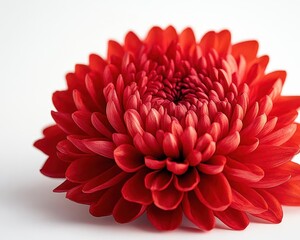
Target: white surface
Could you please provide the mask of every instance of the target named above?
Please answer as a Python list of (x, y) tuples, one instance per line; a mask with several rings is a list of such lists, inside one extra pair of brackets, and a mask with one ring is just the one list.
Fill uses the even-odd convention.
[(251, 223), (245, 231), (237, 232), (218, 228), (207, 233), (185, 227), (172, 232), (158, 233), (142, 219), (130, 224), (123, 225), (115, 224), (111, 218), (93, 218), (88, 214), (87, 207), (65, 200), (63, 194), (55, 194), (50, 191), (59, 183), (55, 180), (44, 177), (38, 172), (46, 157), (32, 147), (33, 141), (39, 137), (42, 127), (52, 122), (49, 111), (52, 109), (51, 96), (52, 91), (65, 88), (64, 74), (68, 71), (72, 71), (75, 63), (87, 63), (88, 54), (93, 52), (105, 55), (107, 39), (111, 38), (121, 41), (128, 30), (133, 30), (140, 36), (144, 36), (150, 27), (155, 24), (165, 27), (172, 23), (179, 31), (188, 26), (192, 26), (198, 38), (208, 30), (220, 30), (226, 27), (232, 31), (234, 42), (249, 39), (258, 39), (260, 43), (260, 54), (269, 54), (271, 58), (268, 70), (283, 69), (288, 70), (288, 77), (284, 90), (284, 94), (300, 94), (299, 58), (300, 54), (300, 1), (294, 1), (198, 1), (129, 1), (60, 1), (31, 1), (0, 0), (0, 104), (1, 108), (0, 123), (1, 132), (0, 143), (0, 239), (8, 240), (15, 239), (176, 239), (261, 239), (269, 238), (276, 239), (299, 239), (300, 208), (285, 208), (283, 222), (279, 225)]

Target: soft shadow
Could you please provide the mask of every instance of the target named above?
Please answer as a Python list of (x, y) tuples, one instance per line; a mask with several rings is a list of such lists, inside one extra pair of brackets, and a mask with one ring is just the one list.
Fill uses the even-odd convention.
[[(126, 224), (122, 224), (116, 223), (112, 216), (102, 217), (93, 217), (89, 212), (89, 206), (75, 203), (65, 198), (65, 193), (53, 193), (52, 191), (59, 182), (55, 180), (45, 178), (41, 178), (34, 182), (32, 181), (24, 181), (21, 183), (12, 185), (6, 195), (6, 199), (4, 199), (4, 204), (10, 205), (32, 218), (47, 222), (52, 222), (59, 223), (96, 225), (99, 226), (111, 227), (116, 231), (124, 229), (137, 229), (137, 230), (155, 233), (159, 233), (148, 221), (145, 214), (134, 221)], [(52, 183), (56, 181), (56, 185)]]

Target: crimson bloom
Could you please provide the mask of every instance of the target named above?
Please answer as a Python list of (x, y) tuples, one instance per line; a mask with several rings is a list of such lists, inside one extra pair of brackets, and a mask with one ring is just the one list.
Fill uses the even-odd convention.
[(231, 33), (226, 30), (217, 33), (212, 31), (205, 34), (200, 41), (196, 41), (193, 32), (189, 27), (179, 34), (171, 25), (164, 30), (154, 26), (143, 41), (130, 31), (126, 36), (124, 44), (109, 40), (106, 60), (94, 54), (90, 55), (88, 65), (75, 65), (75, 72), (66, 74), (67, 90), (53, 93), (53, 103), (57, 110), (51, 113), (56, 124), (45, 129), (43, 138), (35, 142), (35, 146), (49, 156), (40, 172), (47, 176), (66, 180), (53, 191), (66, 193), (67, 198), (79, 203), (90, 205), (90, 213), (95, 216), (112, 215), (117, 222), (123, 223), (130, 222), (146, 212), (148, 219), (158, 230), (176, 229), (181, 223), (183, 214), (201, 230), (211, 230), (215, 225), (215, 217), (233, 229), (244, 229), (249, 223), (249, 214), (277, 224), (282, 221), (282, 205), (300, 205), (300, 166), (291, 160), (300, 150), (300, 125), (295, 122), (300, 101), (300, 96), (282, 96), (281, 92), (286, 76), (286, 71), (265, 72), (269, 60), (268, 56), (257, 56), (258, 44), (255, 40), (231, 44)]

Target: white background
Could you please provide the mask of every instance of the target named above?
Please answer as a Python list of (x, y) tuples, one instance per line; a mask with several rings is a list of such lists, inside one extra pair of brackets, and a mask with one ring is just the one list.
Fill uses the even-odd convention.
[(63, 194), (55, 194), (50, 191), (60, 182), (40, 175), (39, 170), (45, 159), (44, 155), (32, 147), (33, 141), (41, 136), (41, 128), (52, 122), (49, 112), (52, 108), (51, 95), (53, 91), (65, 88), (64, 76), (67, 71), (72, 71), (75, 63), (87, 63), (89, 53), (94, 52), (105, 56), (107, 39), (112, 38), (122, 42), (127, 30), (133, 30), (142, 38), (151, 26), (158, 25), (165, 27), (171, 23), (179, 30), (189, 25), (195, 30), (197, 38), (209, 30), (231, 29), (233, 36), (233, 42), (249, 39), (258, 39), (260, 43), (259, 54), (268, 54), (271, 58), (268, 70), (283, 69), (289, 71), (283, 94), (300, 95), (300, 59), (300, 1), (228, 1), (161, 1), (90, 1), (31, 1), (0, 0), (0, 174), (0, 239), (8, 240), (13, 239), (162, 239), (263, 239), (267, 238), (278, 239), (299, 239), (300, 208), (284, 207), (284, 220), (280, 225), (265, 224), (252, 222), (245, 231), (239, 232), (218, 228), (206, 233), (185, 226), (171, 232), (158, 232), (151, 227), (144, 218), (132, 223), (124, 225), (117, 224), (110, 218), (95, 218), (89, 215), (87, 207), (65, 200)]

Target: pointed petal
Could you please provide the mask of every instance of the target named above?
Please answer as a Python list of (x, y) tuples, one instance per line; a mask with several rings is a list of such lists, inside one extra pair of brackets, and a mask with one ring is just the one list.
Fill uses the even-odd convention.
[(166, 166), (169, 171), (177, 175), (181, 175), (185, 173), (187, 170), (189, 166), (188, 163), (179, 163), (172, 161), (169, 157), (166, 161)]
[(256, 56), (258, 51), (258, 42), (256, 41), (244, 41), (246, 42), (241, 42), (233, 45), (232, 48), (232, 54), (237, 60), (240, 55), (241, 55), (244, 57), (247, 62), (253, 61), (252, 60), (257, 57)]
[(297, 126), (296, 124), (292, 124), (287, 126), (286, 126), (275, 131), (267, 135), (260, 139), (260, 144), (264, 144), (269, 145), (279, 146), (283, 144), (289, 140), (294, 134), (297, 128)]
[(181, 202), (183, 197), (183, 192), (179, 191), (175, 188), (173, 184), (170, 184), (166, 189), (158, 191), (157, 190), (153, 190), (152, 193), (152, 197), (155, 205), (161, 209), (166, 210), (172, 210), (177, 208)]
[(193, 191), (192, 191), (185, 193), (183, 200), (183, 205), (182, 203), (184, 213), (186, 217), (198, 227), (203, 230), (207, 231), (212, 229), (215, 225), (215, 218), (212, 211), (208, 208), (200, 201), (199, 200), (196, 195)]
[(82, 192), (83, 185), (80, 185), (76, 187), (71, 189), (67, 192), (66, 197), (67, 198), (75, 202), (82, 204), (87, 204), (87, 205), (91, 204), (95, 202), (102, 196), (103, 192), (101, 191), (100, 191), (93, 193), (88, 194)]
[(225, 171), (227, 178), (237, 182), (250, 183), (257, 182), (261, 180), (264, 176), (264, 172), (261, 168), (254, 164), (245, 164), (241, 162), (237, 161), (233, 159), (228, 159), (227, 163), (225, 167)]
[(180, 191), (190, 191), (194, 189), (198, 184), (200, 180), (199, 174), (196, 168), (190, 168), (186, 173), (180, 176), (174, 176), (174, 186)]
[(126, 200), (144, 205), (148, 205), (152, 203), (153, 202), (152, 198), (151, 191), (145, 187), (144, 180), (147, 172), (143, 170), (139, 171), (124, 184), (122, 188), (122, 194), (123, 196)]
[(69, 134), (81, 134), (83, 133), (81, 129), (75, 124), (70, 114), (66, 113), (56, 112), (52, 111), (51, 114), (54, 120), (61, 129), (62, 130), (66, 133)]
[(154, 204), (147, 208), (147, 216), (149, 220), (152, 224), (155, 227), (159, 230), (173, 230), (177, 228), (181, 223), (182, 219), (182, 211), (180, 207), (177, 208), (173, 210), (166, 211), (159, 208), (157, 208)]
[(62, 192), (66, 192), (73, 188), (78, 186), (79, 185), (78, 183), (74, 183), (67, 180), (66, 180), (58, 186), (54, 189), (53, 188), (53, 192), (61, 193)]
[(100, 113), (96, 112), (93, 112), (91, 116), (91, 121), (94, 128), (100, 133), (104, 136), (110, 139), (112, 138), (112, 134), (114, 131), (114, 130), (111, 126), (106, 117)]
[(56, 155), (52, 156), (49, 156), (40, 171), (43, 175), (54, 178), (64, 178), (65, 176), (65, 172), (69, 164), (60, 160)]
[(159, 171), (159, 170), (157, 171), (148, 173), (145, 178), (145, 184), (146, 188), (147, 188), (154, 191), (155, 190), (156, 190), (160, 191), (165, 189), (169, 186), (173, 179), (173, 174), (169, 172), (163, 170)]
[(183, 147), (183, 153), (184, 157), (188, 156), (191, 151), (193, 150), (197, 140), (197, 133), (195, 129), (192, 127), (190, 126), (185, 129), (180, 137), (181, 142)]
[(240, 143), (240, 136), (238, 132), (237, 131), (233, 133), (224, 138), (217, 143), (217, 145), (216, 154), (225, 155), (232, 152), (237, 148)]
[(278, 186), (286, 182), (291, 178), (291, 172), (281, 171), (280, 167), (278, 168), (267, 169), (263, 172), (265, 173), (263, 178), (260, 181), (251, 183), (248, 185), (255, 188), (269, 188)]
[(64, 91), (57, 91), (53, 93), (52, 97), (52, 101), (54, 105), (58, 112), (72, 113), (73, 112), (77, 110), (73, 100), (72, 93), (70, 90), (66, 90)]
[(96, 177), (87, 182), (84, 186), (82, 191), (86, 193), (91, 193), (99, 191), (105, 189), (109, 188), (117, 184), (123, 180), (128, 176), (128, 174), (119, 169), (117, 166), (113, 166), (113, 167), (104, 172)]
[(140, 152), (139, 152), (131, 145), (127, 144), (123, 144), (119, 146), (114, 150), (114, 158), (115, 160), (117, 165), (123, 170), (127, 172), (135, 172), (141, 168), (144, 164), (143, 157)]
[(121, 187), (120, 185), (116, 185), (116, 186), (109, 188), (101, 195), (98, 201), (92, 204), (91, 205), (89, 210), (91, 214), (92, 215), (98, 217), (111, 215), (115, 206), (121, 197), (121, 193), (120, 191)]
[(113, 210), (113, 216), (117, 223), (126, 223), (130, 222), (134, 220), (140, 216), (145, 212), (146, 207), (140, 204), (136, 203), (130, 202), (123, 198), (120, 198)]
[(195, 45), (195, 37), (192, 29), (190, 28), (186, 28), (179, 36), (179, 43), (185, 54), (188, 54), (191, 47), (191, 46)]
[(131, 136), (133, 137), (138, 133), (142, 135), (144, 131), (143, 126), (143, 124), (141, 118), (139, 114), (136, 110), (132, 109), (130, 109), (126, 111), (124, 116), (124, 120), (127, 127), (127, 129)]
[(272, 168), (277, 167), (291, 160), (293, 156), (299, 152), (299, 147), (297, 146), (287, 146), (289, 147), (283, 146), (261, 145), (259, 145), (257, 149), (253, 152), (244, 156), (242, 160), (244, 163), (248, 163), (255, 164), (264, 169), (265, 168)]
[(254, 214), (254, 216), (264, 219), (273, 223), (280, 223), (282, 220), (283, 214), (282, 207), (279, 201), (271, 194), (266, 190), (260, 189), (262, 190), (257, 190), (260, 195), (265, 199), (268, 205), (268, 210), (260, 214)]
[(177, 140), (173, 134), (168, 132), (164, 134), (163, 145), (163, 149), (166, 156), (173, 158), (175, 158), (175, 159), (179, 157), (179, 148)]
[(73, 182), (83, 183), (97, 176), (103, 172), (107, 170), (113, 166), (113, 162), (110, 159), (91, 157), (87, 158), (83, 158), (76, 160), (72, 162), (71, 163), (65, 173), (67, 179)]
[(222, 172), (226, 163), (226, 157), (225, 157), (221, 155), (214, 155), (212, 158), (207, 161), (199, 163), (198, 167), (197, 165), (198, 170), (202, 172), (202, 173), (209, 174), (217, 174)]
[(151, 156), (147, 156), (144, 158), (145, 164), (148, 168), (155, 170), (158, 170), (164, 168), (166, 165), (166, 160), (160, 160), (156, 159)]
[(123, 118), (120, 113), (117, 109), (115, 103), (112, 101), (108, 101), (106, 108), (106, 115), (108, 120), (111, 125), (116, 131), (116, 132), (121, 133), (126, 133), (126, 129), (123, 120)]
[(111, 141), (93, 140), (85, 140), (84, 143), (85, 146), (92, 151), (97, 154), (104, 157), (109, 158), (114, 158), (114, 154), (113, 154), (115, 147), (114, 143), (110, 142)]
[(258, 214), (264, 212), (268, 209), (268, 206), (266, 202), (262, 196), (255, 190), (246, 186), (244, 185), (246, 184), (237, 185), (239, 184), (234, 184), (234, 186), (232, 186), (232, 202), (231, 207), (235, 209), (253, 214)]
[(214, 213), (217, 218), (218, 218), (225, 224), (229, 227), (235, 230), (241, 230), (245, 229), (248, 225), (249, 223), (249, 219), (246, 213), (237, 210), (230, 207), (223, 211), (215, 211)]
[(272, 188), (268, 189), (268, 192), (272, 194), (281, 204), (292, 206), (299, 206), (300, 204), (300, 181), (298, 180), (291, 181), (291, 180), (279, 186)]
[(196, 187), (195, 190), (197, 196), (202, 203), (209, 208), (213, 210), (219, 211), (223, 211), (224, 210), (231, 204), (232, 196), (231, 188), (227, 180), (222, 173), (218, 173), (220, 174), (212, 175), (203, 175), (202, 174), (201, 179), (197, 189)]
[(91, 136), (95, 136), (99, 135), (95, 128), (94, 127), (91, 121), (91, 113), (83, 111), (77, 111), (72, 114), (72, 118), (79, 128), (83, 131), (88, 135)]

